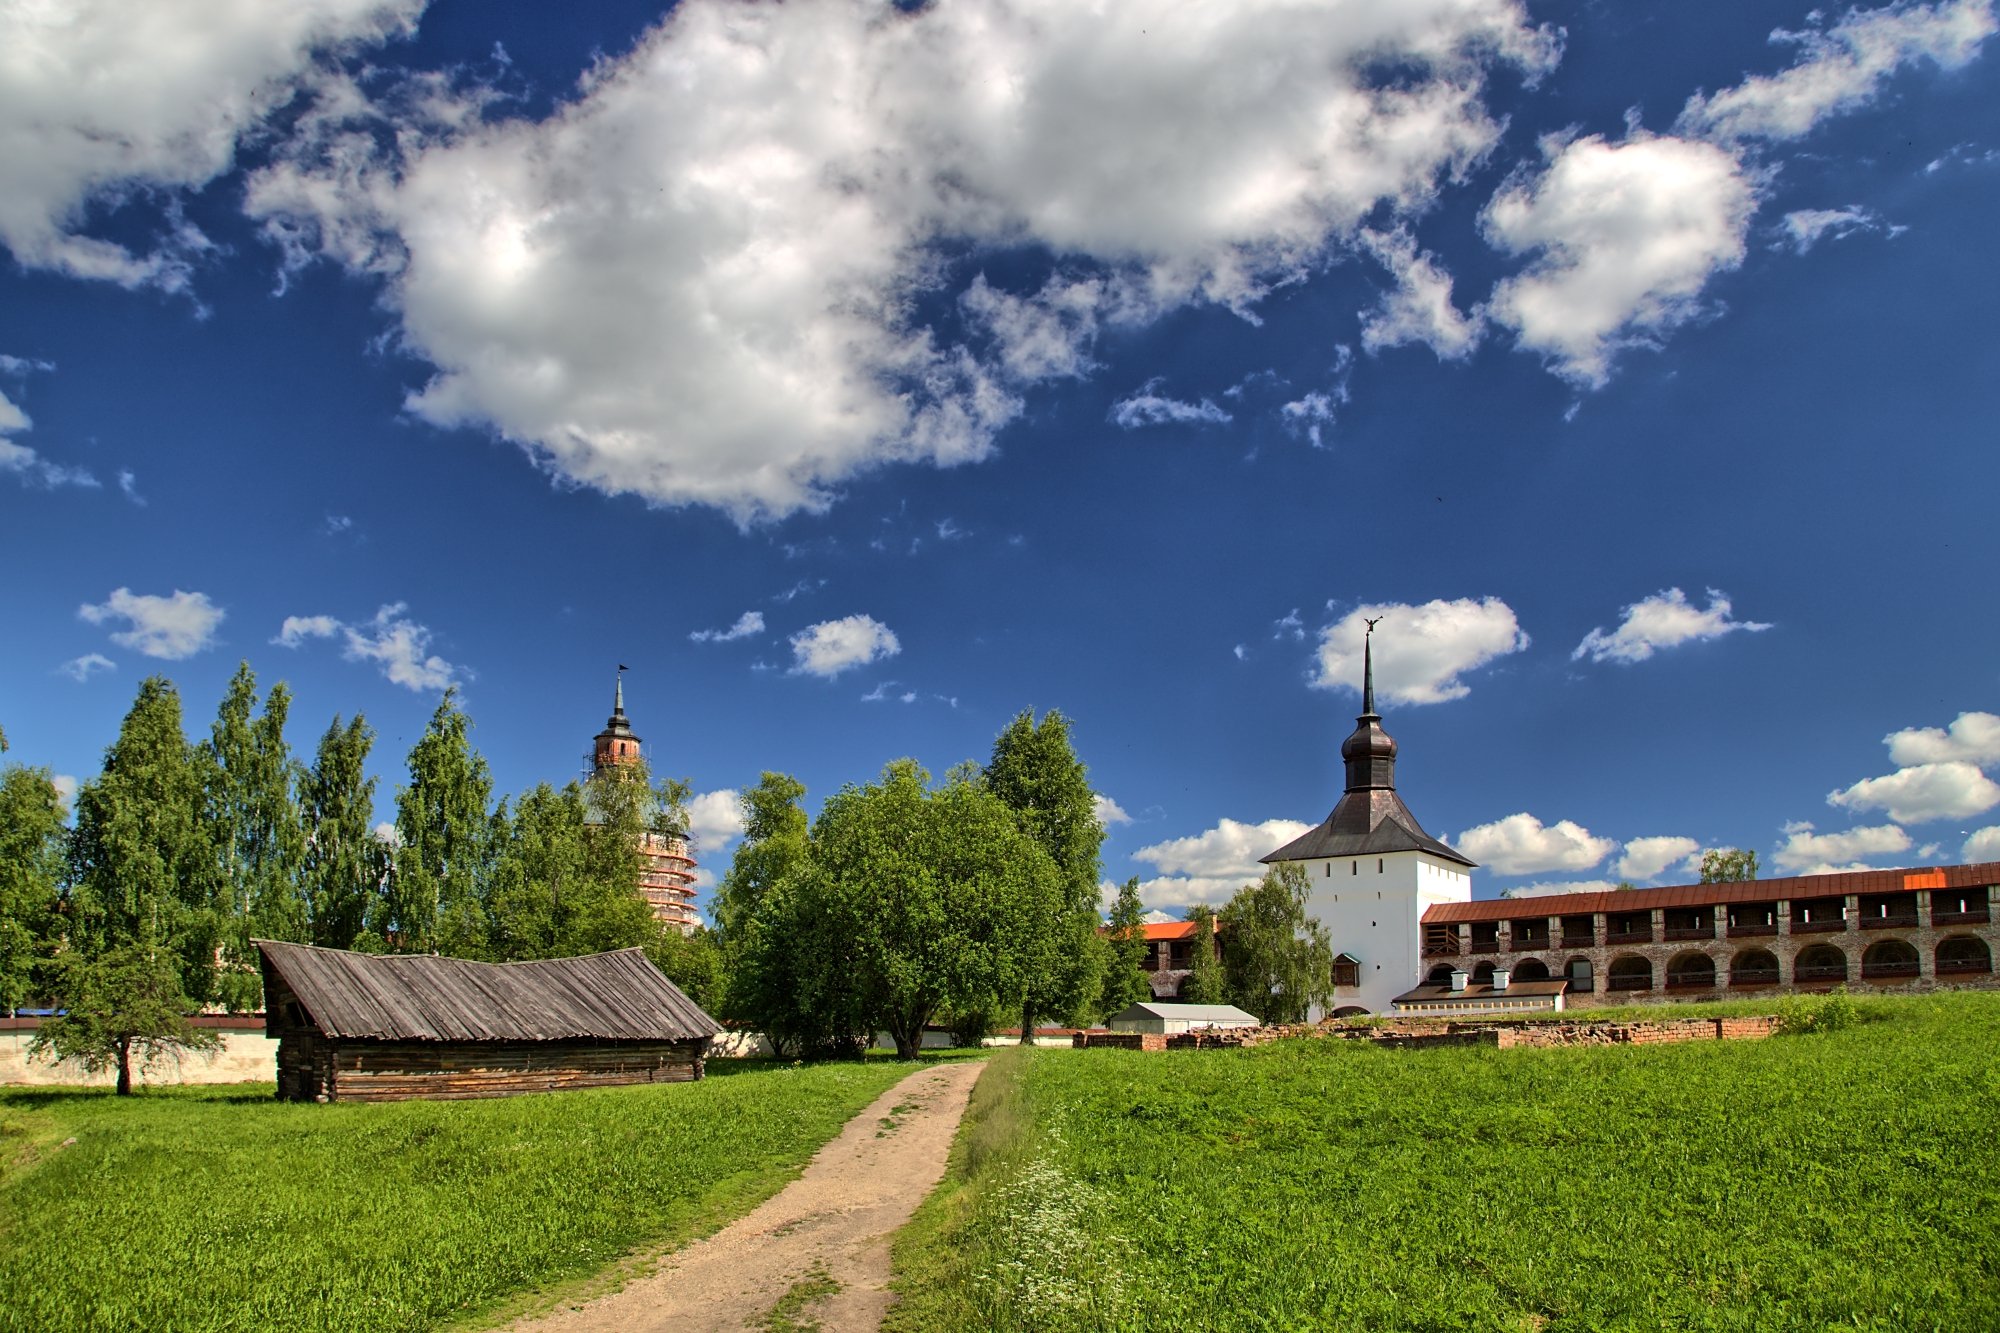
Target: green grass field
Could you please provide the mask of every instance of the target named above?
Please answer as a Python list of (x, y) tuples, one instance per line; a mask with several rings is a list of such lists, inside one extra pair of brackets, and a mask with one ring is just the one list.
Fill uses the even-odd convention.
[(630, 1251), (703, 1234), (774, 1192), (874, 1097), (910, 1071), (889, 1061), (797, 1068), (718, 1060), (702, 1083), (561, 1093), (486, 1101), (323, 1106), (275, 1104), (266, 1085), (150, 1092), (121, 1100), (99, 1091), (0, 1090), (0, 1329), (41, 1331), (404, 1330), (434, 1327), (602, 1271)]
[(980, 1089), (946, 1182), (898, 1242), (900, 1304), (891, 1329), (1538, 1330), (1776, 1329), (1995, 1330), (2000, 1320), (2000, 995), (1856, 1000), (1862, 1022), (1846, 1030), (1752, 1042), (1555, 1050), (1382, 1050), (1351, 1042), (1296, 1041), (1243, 1052), (1016, 1052), (996, 1059)]

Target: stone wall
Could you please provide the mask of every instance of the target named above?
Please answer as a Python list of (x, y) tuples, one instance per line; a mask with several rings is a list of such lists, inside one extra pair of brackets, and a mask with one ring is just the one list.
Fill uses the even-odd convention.
[[(250, 1082), (275, 1083), (278, 1041), (265, 1035), (262, 1017), (251, 1019), (196, 1019), (197, 1025), (221, 1030), (224, 1046), (215, 1053), (194, 1052), (183, 1055), (179, 1061), (161, 1061), (149, 1067), (134, 1065), (134, 1085), (221, 1084)], [(55, 1064), (29, 1054), (38, 1020), (0, 1018), (0, 1085), (67, 1086), (115, 1086), (115, 1070), (91, 1076), (72, 1063)]]

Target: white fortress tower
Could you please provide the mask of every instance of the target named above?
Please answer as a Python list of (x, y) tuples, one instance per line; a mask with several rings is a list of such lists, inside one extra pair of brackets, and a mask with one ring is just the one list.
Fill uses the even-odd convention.
[(1307, 911), (1327, 929), (1336, 955), (1334, 1012), (1385, 1012), (1393, 999), (1421, 982), (1421, 915), (1431, 905), (1470, 901), (1473, 861), (1425, 832), (1395, 791), (1396, 742), (1382, 730), (1372, 697), (1372, 621), (1364, 645), (1363, 711), (1341, 751), (1345, 767), (1345, 791), (1324, 823), (1261, 859), (1268, 864), (1298, 864), (1308, 876), (1310, 895)]

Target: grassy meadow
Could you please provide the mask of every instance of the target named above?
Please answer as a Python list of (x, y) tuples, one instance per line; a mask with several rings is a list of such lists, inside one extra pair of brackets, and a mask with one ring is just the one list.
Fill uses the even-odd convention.
[(122, 1100), (96, 1090), (0, 1089), (0, 1331), (409, 1330), (436, 1327), (601, 1271), (632, 1250), (701, 1235), (776, 1191), (851, 1117), (910, 1069), (879, 1061), (799, 1068), (717, 1060), (702, 1083), (582, 1091), (485, 1101), (331, 1105), (276, 1104), (267, 1085), (158, 1090)]
[(1361, 1043), (1303, 1040), (1240, 1052), (1019, 1051), (996, 1057), (978, 1091), (946, 1182), (897, 1242), (899, 1306), (887, 1327), (911, 1333), (942, 1329), (1437, 1330), (1776, 1329), (1993, 1330), (2000, 1320), (2000, 995), (1855, 999), (1859, 1021), (1849, 1029), (1747, 1042), (1545, 1050), (1379, 1050)]

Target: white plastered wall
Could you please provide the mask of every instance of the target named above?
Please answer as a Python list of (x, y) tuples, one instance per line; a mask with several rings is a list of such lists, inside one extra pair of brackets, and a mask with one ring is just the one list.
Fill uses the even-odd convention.
[(1430, 905), (1470, 901), (1472, 893), (1470, 869), (1422, 851), (1405, 851), (1376, 856), (1317, 859), (1297, 863), (1306, 871), (1310, 891), (1307, 913), (1327, 929), (1335, 956), (1344, 953), (1360, 962), (1360, 986), (1338, 988), (1331, 1008), (1358, 1006), (1374, 1013), (1386, 1012), (1392, 999), (1421, 982), (1421, 915)]

